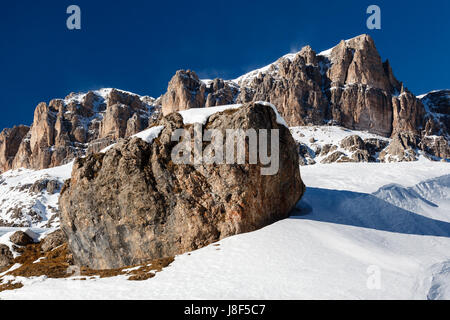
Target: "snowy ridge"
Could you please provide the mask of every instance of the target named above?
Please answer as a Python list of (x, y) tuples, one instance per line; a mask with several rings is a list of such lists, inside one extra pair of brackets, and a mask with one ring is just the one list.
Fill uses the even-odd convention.
[[(89, 128), (93, 123), (102, 121), (104, 117), (106, 104), (108, 103), (108, 100), (111, 93), (114, 90), (120, 93), (123, 93), (138, 97), (146, 106), (147, 110), (144, 114), (140, 114), (141, 118), (143, 116), (149, 118), (152, 113), (154, 98), (146, 96), (140, 96), (134, 93), (123, 90), (112, 88), (102, 88), (97, 90), (91, 91), (88, 93), (83, 92), (77, 93), (72, 93), (62, 100), (66, 107), (70, 105), (74, 104), (78, 105), (86, 102), (87, 95), (92, 92), (95, 96), (93, 106), (94, 116), (87, 118), (81, 118), (80, 121), (81, 126), (87, 131), (89, 131)], [(64, 114), (69, 114), (73, 111), (67, 110)]]
[[(450, 90), (435, 90), (425, 94), (416, 97), (420, 99), (424, 106), (426, 114), (426, 116), (432, 119), (441, 126), (437, 136), (427, 136), (430, 138), (438, 138), (440, 136), (444, 136), (449, 142), (450, 138), (447, 132), (443, 132), (442, 127), (445, 126), (441, 123), (443, 122), (445, 123), (449, 116), (448, 113), (448, 105), (450, 102)], [(447, 105), (447, 112), (445, 113), (446, 109), (442, 107), (443, 103)], [(444, 113), (438, 112), (443, 111)], [(438, 105), (441, 104), (441, 106)]]
[[(197, 123), (205, 125), (209, 118), (211, 116), (216, 113), (223, 112), (227, 110), (240, 109), (243, 105), (241, 104), (234, 104), (230, 105), (219, 106), (206, 108), (195, 108), (181, 111), (177, 112), (183, 117), (183, 122), (185, 125)], [(255, 103), (270, 107), (272, 108), (276, 115), (276, 120), (278, 124), (288, 127), (287, 123), (279, 113), (275, 106), (270, 103), (262, 101), (256, 101)]]
[(450, 222), (450, 175), (444, 175), (440, 177), (424, 181), (412, 187), (404, 187), (398, 184), (393, 184), (385, 186), (379, 189), (374, 195), (396, 206), (413, 212), (418, 213), (430, 218), (448, 222)]
[(251, 71), (232, 80), (230, 81), (238, 85), (244, 86), (255, 78), (259, 75), (261, 74), (265, 74), (271, 72), (275, 73), (279, 68), (278, 66), (280, 61), (283, 59), (288, 59), (292, 61), (298, 53), (299, 52), (295, 53), (290, 53), (283, 56), (272, 63), (269, 64), (261, 68), (254, 70)]
[[(46, 228), (59, 226), (58, 205), (59, 192), (65, 180), (71, 177), (72, 163), (63, 166), (37, 171), (26, 169), (21, 169), (9, 171), (0, 175), (0, 226), (17, 225), (28, 227)], [(50, 192), (49, 188), (50, 184), (54, 190)]]
[[(300, 51), (293, 53), (289, 53), (285, 55), (273, 62), (265, 66), (251, 71), (242, 75), (237, 78), (230, 80), (233, 83), (243, 86), (250, 82), (261, 74), (273, 73), (273, 74), (277, 72), (279, 68), (279, 64), (283, 59), (287, 59), (291, 61), (294, 60), (295, 57)], [(317, 56), (321, 56), (330, 59), (332, 50), (336, 47), (335, 46), (331, 48), (323, 51), (317, 54)], [(345, 40), (346, 43), (358, 37), (357, 35), (356, 37), (349, 39)], [(212, 80), (206, 79), (201, 81), (208, 83)], [(322, 62), (322, 70), (325, 67)]]
[[(317, 54), (318, 56), (322, 56), (327, 58), (331, 58), (331, 54), (333, 50), (336, 46), (333, 47), (328, 49), (327, 49)], [(357, 36), (346, 40), (343, 40), (347, 43), (351, 42), (350, 41), (355, 39), (359, 37), (360, 36)]]
[[(89, 91), (93, 93), (99, 98), (100, 102), (103, 102), (107, 100), (112, 90), (115, 90), (119, 92), (140, 97), (141, 99), (145, 98), (147, 100), (155, 100), (155, 98), (147, 96), (141, 96), (135, 93), (119, 89), (113, 88), (102, 88), (100, 89), (91, 91)], [(67, 105), (74, 102), (79, 104), (84, 102), (85, 98), (88, 93), (86, 92), (80, 92), (78, 93), (73, 93), (69, 94), (66, 98), (63, 99), (64, 103)]]

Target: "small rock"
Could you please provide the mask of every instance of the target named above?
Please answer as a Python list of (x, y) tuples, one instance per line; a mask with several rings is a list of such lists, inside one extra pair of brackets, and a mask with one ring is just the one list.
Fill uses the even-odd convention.
[(26, 246), (26, 245), (34, 243), (34, 241), (29, 235), (22, 231), (17, 231), (10, 237), (10, 241), (15, 244), (19, 246)]
[(325, 164), (337, 162), (337, 161), (346, 156), (343, 152), (339, 151), (336, 151), (326, 158), (321, 161), (321, 163)]
[(57, 180), (49, 180), (46, 187), (48, 193), (50, 194), (54, 194), (60, 191), (61, 185)]
[(352, 155), (351, 159), (355, 161), (356, 162), (371, 162), (372, 159), (368, 151), (364, 150), (358, 150)]
[(333, 152), (337, 150), (337, 146), (330, 144), (326, 144), (322, 147), (321, 151), (320, 156), (326, 156), (329, 152)]
[(363, 140), (357, 135), (351, 135), (353, 136), (349, 136), (343, 139), (340, 144), (341, 148), (351, 151), (361, 150), (365, 150), (365, 145)]

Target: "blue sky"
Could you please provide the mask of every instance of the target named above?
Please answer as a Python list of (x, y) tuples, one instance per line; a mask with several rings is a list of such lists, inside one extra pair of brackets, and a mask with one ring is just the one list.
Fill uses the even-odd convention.
[[(157, 97), (164, 92), (171, 77), (179, 69), (193, 69), (202, 77), (214, 77), (233, 78), (253, 69), (266, 65), (281, 56), (309, 44), (318, 52), (328, 48), (345, 39), (364, 33), (370, 34), (374, 39), (383, 59), (389, 58), (398, 79), (417, 95), (435, 89), (450, 88), (450, 18), (450, 0), (409, 1), (351, 0), (332, 1), (236, 0), (157, 1), (120, 0), (108, 1), (90, 0), (48, 1), (3, 1), (0, 10), (0, 129), (18, 124), (31, 124), (35, 107), (39, 102), (64, 97), (70, 93), (105, 87), (114, 87)], [(80, 5), (82, 13), (82, 28), (79, 32), (66, 29), (66, 8), (72, 4)], [(383, 29), (370, 31), (366, 27), (366, 8), (373, 3), (381, 7)]]

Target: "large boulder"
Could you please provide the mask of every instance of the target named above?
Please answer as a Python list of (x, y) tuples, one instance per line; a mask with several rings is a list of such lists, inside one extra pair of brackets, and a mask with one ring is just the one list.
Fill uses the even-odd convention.
[[(213, 114), (203, 126), (199, 125), (184, 125), (181, 114), (173, 113), (159, 122), (164, 128), (151, 144), (136, 137), (121, 141), (104, 154), (96, 154), (75, 160), (71, 179), (66, 182), (60, 198), (61, 226), (66, 235), (76, 263), (95, 269), (106, 269), (138, 264), (152, 259), (171, 256), (197, 249), (229, 236), (258, 229), (278, 220), (286, 218), (304, 193), (305, 187), (300, 177), (297, 148), (288, 128), (278, 123), (274, 110), (270, 106), (251, 102), (239, 108)], [(258, 160), (256, 164), (249, 164), (248, 140), (245, 140), (247, 158), (243, 164), (176, 164), (170, 155), (178, 143), (171, 141), (172, 133), (181, 127), (192, 133), (198, 126), (203, 130), (217, 129), (224, 134), (226, 129), (279, 129), (279, 170), (273, 175), (262, 175), (263, 166)]]

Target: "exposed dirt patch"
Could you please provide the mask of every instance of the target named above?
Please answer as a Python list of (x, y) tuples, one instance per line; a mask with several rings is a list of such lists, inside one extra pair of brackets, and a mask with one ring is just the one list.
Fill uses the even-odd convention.
[[(85, 280), (88, 278), (100, 277), (101, 278), (112, 277), (120, 275), (124, 275), (129, 276), (127, 280), (140, 281), (150, 279), (158, 272), (169, 265), (174, 261), (174, 257), (153, 260), (141, 265), (124, 267), (125, 268), (106, 270), (94, 270), (84, 267), (78, 268), (74, 266), (72, 255), (69, 250), (67, 243), (60, 246), (49, 252), (45, 253), (41, 250), (41, 243), (15, 248), (21, 255), (14, 259), (14, 264), (20, 264), (20, 267), (5, 274), (5, 276), (26, 277), (26, 278), (44, 276), (55, 279), (60, 278), (67, 278), (75, 275), (82, 277), (77, 280)], [(23, 283), (10, 281), (4, 283), (0, 277), (0, 291), (18, 289), (23, 287)], [(8, 268), (3, 268), (2, 272), (8, 271)]]
[(0, 292), (7, 290), (11, 290), (18, 289), (23, 287), (23, 284), (21, 283), (14, 283), (11, 281), (6, 282), (8, 283), (2, 284), (1, 279), (0, 281)]

